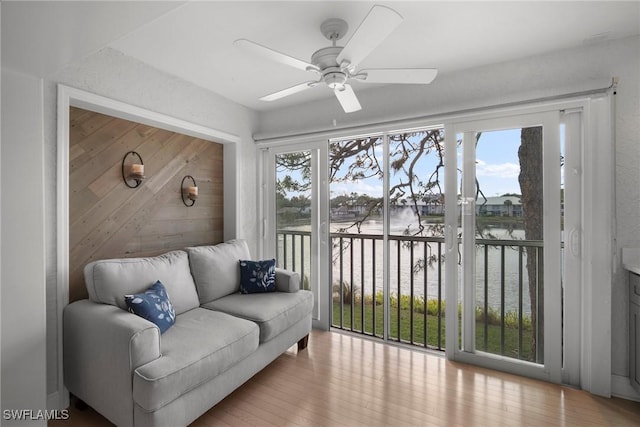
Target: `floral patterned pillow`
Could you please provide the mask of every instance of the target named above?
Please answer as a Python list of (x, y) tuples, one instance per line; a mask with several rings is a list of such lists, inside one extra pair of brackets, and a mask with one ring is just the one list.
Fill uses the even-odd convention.
[(143, 293), (131, 295), (125, 295), (125, 302), (130, 312), (152, 322), (158, 326), (161, 334), (170, 328), (175, 322), (175, 311), (163, 284), (159, 280)]
[(272, 292), (276, 291), (275, 280), (275, 259), (268, 260), (253, 261), (245, 260), (239, 260), (241, 276), (240, 281), (240, 292), (246, 294), (268, 292)]

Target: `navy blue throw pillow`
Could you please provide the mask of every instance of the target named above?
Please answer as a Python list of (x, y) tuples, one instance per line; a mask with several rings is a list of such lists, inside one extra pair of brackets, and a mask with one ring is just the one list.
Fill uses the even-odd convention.
[(125, 301), (129, 311), (141, 317), (154, 323), (159, 327), (161, 334), (170, 328), (175, 322), (175, 310), (171, 303), (165, 288), (159, 280), (143, 293), (131, 295), (125, 295)]
[(240, 270), (241, 274), (240, 285), (240, 289), (241, 293), (245, 294), (267, 292), (272, 292), (276, 291), (275, 280), (275, 259), (271, 259), (269, 260), (252, 261), (246, 260), (240, 260)]

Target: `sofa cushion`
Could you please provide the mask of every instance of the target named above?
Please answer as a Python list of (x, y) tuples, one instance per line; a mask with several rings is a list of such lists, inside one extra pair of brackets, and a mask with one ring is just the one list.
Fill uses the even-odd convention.
[(272, 292), (276, 291), (275, 276), (275, 259), (268, 260), (255, 261), (247, 260), (240, 260), (239, 263), (241, 275), (240, 282), (240, 292), (244, 294), (267, 292)]
[(222, 313), (201, 308), (197, 308), (177, 316), (174, 326), (161, 336), (161, 357), (142, 366), (135, 370), (133, 381), (133, 397), (135, 402), (146, 411), (154, 411), (222, 373), (257, 350), (259, 331), (255, 323)]
[(189, 255), (189, 260), (192, 274), (196, 284), (200, 303), (203, 304), (230, 294), (240, 292), (240, 274), (239, 259), (250, 259), (248, 246), (245, 240), (232, 240), (218, 245), (193, 247), (185, 248)]
[(300, 277), (299, 273), (279, 268), (275, 268), (275, 277), (276, 287), (277, 291), (282, 292), (297, 292), (300, 288)]
[(163, 285), (160, 281), (156, 281), (156, 283), (142, 293), (131, 295), (125, 295), (125, 302), (130, 312), (152, 322), (160, 329), (161, 334), (167, 330), (174, 324), (176, 313)]
[(229, 295), (203, 305), (203, 307), (228, 313), (241, 318), (256, 322), (260, 328), (260, 343), (269, 341), (311, 313), (313, 306), (313, 294), (309, 291), (301, 290), (295, 293), (279, 292)]
[(95, 261), (88, 264), (84, 267), (84, 277), (90, 300), (95, 302), (115, 305), (127, 311), (124, 295), (142, 293), (159, 279), (164, 285), (177, 315), (199, 306), (199, 301), (194, 282), (190, 272), (187, 252), (178, 250), (169, 252), (156, 257), (111, 259)]

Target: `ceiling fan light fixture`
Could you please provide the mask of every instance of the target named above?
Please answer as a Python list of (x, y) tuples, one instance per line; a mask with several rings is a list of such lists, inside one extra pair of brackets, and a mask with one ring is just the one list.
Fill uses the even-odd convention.
[(326, 85), (332, 89), (338, 89), (344, 86), (347, 80), (347, 75), (343, 72), (339, 70), (334, 70), (332, 71), (325, 71), (322, 78)]

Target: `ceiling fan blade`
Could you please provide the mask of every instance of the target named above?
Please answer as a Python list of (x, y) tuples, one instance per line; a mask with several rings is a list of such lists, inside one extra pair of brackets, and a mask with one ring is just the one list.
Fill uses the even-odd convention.
[(343, 64), (346, 60), (350, 67), (354, 67), (366, 57), (380, 44), (388, 37), (403, 20), (402, 16), (392, 9), (379, 5), (375, 5), (369, 12), (337, 57), (338, 64)]
[(303, 61), (286, 54), (279, 52), (246, 39), (239, 39), (234, 41), (234, 45), (244, 50), (258, 55), (270, 60), (306, 71), (308, 70), (315, 71), (319, 71), (318, 68), (310, 63)]
[(305, 90), (316, 85), (319, 82), (313, 81), (305, 82), (279, 91), (274, 93), (263, 96), (258, 100), (265, 101), (273, 101)]
[(362, 70), (354, 77), (358, 78), (358, 75), (366, 75), (359, 79), (360, 81), (372, 83), (414, 84), (429, 84), (437, 77), (438, 69), (369, 69), (367, 70)]
[(334, 92), (337, 98), (343, 109), (347, 113), (349, 113), (361, 110), (361, 106), (352, 88), (349, 84), (344, 84), (343, 87), (334, 89)]

